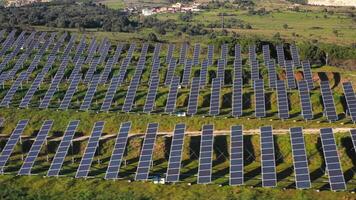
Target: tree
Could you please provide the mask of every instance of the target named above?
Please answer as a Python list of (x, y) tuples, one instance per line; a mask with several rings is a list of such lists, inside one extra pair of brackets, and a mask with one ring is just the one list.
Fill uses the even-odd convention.
[(149, 32), (147, 39), (148, 41), (157, 42), (158, 40), (158, 38), (155, 33), (151, 32), (150, 34)]
[(284, 29), (288, 29), (289, 28), (288, 24), (284, 24), (283, 27)]

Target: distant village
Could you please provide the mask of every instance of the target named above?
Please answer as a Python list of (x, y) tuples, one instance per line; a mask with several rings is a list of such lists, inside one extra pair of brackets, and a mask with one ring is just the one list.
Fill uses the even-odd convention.
[(158, 7), (148, 8), (144, 8), (141, 10), (141, 14), (144, 16), (148, 16), (156, 14), (165, 13), (175, 13), (182, 12), (180, 13), (189, 12), (197, 12), (202, 10), (198, 7), (202, 4), (198, 3), (188, 4), (177, 3), (172, 5), (168, 7)]

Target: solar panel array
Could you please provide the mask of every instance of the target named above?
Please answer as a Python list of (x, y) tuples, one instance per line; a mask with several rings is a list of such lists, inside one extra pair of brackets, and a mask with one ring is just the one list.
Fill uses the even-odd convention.
[(189, 84), (190, 79), (191, 75), (192, 68), (193, 64), (191, 59), (186, 59), (186, 62), (184, 68), (182, 80), (181, 85), (187, 87)]
[(208, 60), (206, 60), (204, 59), (201, 64), (201, 68), (199, 78), (200, 76), (200, 87), (202, 88), (206, 86), (208, 84), (206, 83), (207, 81), (208, 64)]
[(93, 58), (91, 62), (90, 66), (86, 73), (84, 78), (83, 83), (88, 84), (91, 80), (94, 74), (99, 63), (99, 59), (96, 57), (97, 58)]
[(166, 63), (170, 63), (172, 58), (173, 58), (174, 48), (175, 50), (175, 44), (170, 43), (168, 46), (168, 50), (166, 58)]
[(234, 73), (233, 77), (234, 79), (239, 78), (243, 78), (242, 60), (240, 59), (235, 59), (233, 65), (234, 69)]
[(26, 119), (24, 120), (20, 120), (17, 124), (15, 128), (9, 138), (1, 152), (0, 157), (0, 173), (3, 174), (4, 172), (4, 168), (7, 162), (10, 157), (11, 153), (13, 152), (16, 145), (20, 139), (20, 137), (22, 134), (25, 128), (28, 123), (28, 120)]
[(150, 75), (150, 82), (152, 78), (158, 76), (159, 76), (160, 62), (160, 60), (158, 59), (154, 60), (153, 61), (153, 62)]
[(296, 84), (294, 74), (292, 62), (289, 60), (287, 60), (286, 59), (284, 67), (285, 66), (287, 81), (287, 88), (290, 89), (294, 89), (296, 88)]
[(216, 78), (220, 78), (222, 82), (222, 84), (224, 84), (225, 76), (225, 60), (223, 59), (219, 59), (218, 62), (217, 74)]
[(152, 156), (158, 127), (158, 123), (151, 123), (149, 124), (148, 125), (147, 130), (144, 141), (142, 147), (139, 161), (136, 173), (135, 180), (146, 180), (148, 179), (149, 171), (152, 160)]
[(306, 153), (305, 144), (303, 135), (303, 131), (301, 127), (295, 127), (290, 129), (290, 134), (291, 142), (293, 157), (293, 165), (294, 165), (296, 188), (301, 189), (307, 189), (311, 187), (309, 171), (308, 166), (308, 161)]
[(192, 81), (191, 87), (189, 95), (188, 105), (187, 114), (190, 115), (195, 115), (197, 112), (197, 108), (199, 92), (200, 84), (200, 78), (198, 77), (194, 77)]
[(100, 78), (100, 82), (101, 84), (105, 84), (106, 83), (108, 79), (113, 66), (114, 65), (113, 58), (109, 58), (107, 61), (106, 65), (103, 72), (102, 73)]
[(248, 54), (250, 63), (255, 60), (257, 60), (256, 50), (256, 46), (254, 45), (249, 45)]
[(172, 57), (169, 63), (168, 68), (166, 73), (165, 82), (164, 84), (167, 86), (171, 84), (172, 78), (173, 78), (175, 69), (177, 64), (175, 59), (173, 58)]
[(294, 67), (296, 67), (296, 68), (300, 66), (300, 60), (298, 50), (295, 44), (291, 44), (290, 47), (291, 56), (292, 58)]
[(88, 54), (85, 61), (86, 64), (91, 63), (93, 58), (94, 58), (94, 55), (98, 46), (96, 45), (98, 45), (95, 37), (94, 36), (91, 40), (91, 41), (88, 48)]
[(234, 51), (235, 50), (234, 52), (235, 54), (235, 60), (241, 60), (241, 47), (238, 43), (237, 45), (236, 43)]
[(274, 60), (271, 60), (268, 65), (268, 73), (269, 87), (273, 89), (276, 89), (277, 75), (276, 69), (275, 62)]
[(243, 104), (243, 95), (242, 86), (243, 80), (240, 78), (235, 78), (233, 84), (233, 94), (232, 101), (232, 116), (237, 117), (238, 117), (242, 116)]
[(285, 57), (283, 45), (276, 45), (277, 59), (278, 64), (283, 67), (284, 67), (285, 61)]
[(151, 77), (151, 80), (149, 89), (145, 103), (143, 110), (143, 112), (149, 113), (152, 112), (154, 105), (156, 96), (159, 83), (159, 77), (157, 76), (153, 76), (155, 77)]
[(268, 126), (264, 126), (266, 127), (261, 127), (261, 161), (262, 181), (262, 186), (265, 187), (275, 187), (277, 183), (276, 170), (274, 147), (274, 142), (272, 130), (272, 127)]
[(229, 185), (242, 185), (244, 182), (244, 160), (243, 156), (244, 154), (243, 141), (243, 137), (242, 126), (232, 126), (231, 128), (231, 132), (230, 153), (230, 174)]
[(219, 115), (220, 111), (220, 95), (221, 91), (222, 79), (220, 78), (214, 78), (212, 82), (211, 93), (210, 104), (210, 108), (209, 115), (210, 115), (214, 116)]
[(115, 95), (117, 89), (120, 84), (120, 75), (115, 75), (111, 80), (110, 85), (107, 91), (101, 107), (100, 110), (101, 111), (107, 111), (109, 110)]
[(84, 34), (81, 38), (81, 39), (77, 47), (76, 52), (73, 58), (73, 63), (77, 63), (77, 62), (83, 53), (86, 47), (86, 43), (85, 42), (86, 38)]
[(259, 69), (259, 64), (257, 60), (252, 60), (251, 62), (250, 60), (251, 74), (251, 80), (254, 81), (259, 80), (260, 76)]
[(289, 117), (289, 108), (288, 95), (286, 89), (285, 82), (282, 80), (278, 80), (277, 83), (277, 92), (278, 110), (278, 114), (280, 119), (288, 119)]
[(70, 84), (64, 97), (59, 107), (59, 109), (68, 109), (69, 106), (72, 98), (76, 91), (79, 83), (80, 82), (81, 74), (77, 74), (75, 78), (74, 77)]
[(123, 156), (125, 152), (125, 148), (127, 143), (128, 138), (128, 134), (130, 130), (131, 126), (131, 122), (123, 122), (125, 123), (121, 123), (120, 129), (118, 134), (116, 138), (114, 149), (111, 156), (108, 168), (105, 175), (105, 179), (117, 179), (118, 177), (120, 167), (122, 162)]
[[(73, 80), (73, 79), (77, 78), (81, 71), (82, 66), (84, 62), (84, 57), (80, 57), (76, 63), (75, 62), (75, 66), (72, 71), (69, 78), (68, 79), (69, 82), (72, 82)], [(81, 80), (81, 75), (80, 78)], [(81, 81), (80, 79), (79, 81)]]
[(329, 85), (329, 81), (321, 81), (320, 84), (322, 97), (324, 109), (324, 113), (328, 120), (331, 121), (336, 121), (338, 120), (338, 116), (337, 115), (334, 101), (332, 92)]
[(95, 155), (95, 153), (99, 145), (99, 139), (100, 139), (105, 122), (101, 121), (97, 122), (96, 122), (94, 126), (86, 148), (75, 176), (76, 178), (80, 178), (87, 177), (89, 173), (92, 162)]
[(265, 65), (266, 66), (267, 66), (271, 59), (270, 54), (270, 50), (269, 45), (263, 45), (262, 48), (263, 54), (263, 58)]
[(197, 183), (200, 184), (207, 184), (211, 182), (212, 166), (213, 146), (213, 140), (214, 140), (213, 136), (213, 132), (214, 128), (213, 125), (204, 125), (202, 128), (201, 142), (200, 145), (199, 165), (198, 170), (198, 178)]
[(27, 73), (26, 72), (22, 72), (17, 78), (14, 83), (13, 83), (3, 99), (2, 100), (0, 104), (0, 106), (4, 107), (8, 107), (11, 102), (12, 99), (17, 90), (20, 86), (21, 85), (23, 80), (27, 77)]
[(335, 191), (344, 190), (346, 189), (345, 179), (344, 178), (343, 173), (340, 162), (339, 156), (337, 151), (337, 147), (335, 141), (333, 132), (331, 128), (321, 128), (320, 131), (321, 139), (323, 150), (326, 167), (329, 178), (330, 188)]
[(82, 103), (79, 109), (80, 110), (85, 111), (89, 109), (91, 105), (91, 103), (97, 88), (99, 83), (99, 79), (100, 77), (99, 75), (95, 75), (93, 78), (89, 87)]
[(343, 84), (343, 88), (345, 97), (347, 104), (348, 111), (350, 115), (353, 122), (356, 122), (356, 96), (351, 82), (344, 82)]
[(302, 115), (305, 120), (309, 120), (313, 119), (312, 102), (311, 104), (310, 93), (308, 87), (307, 81), (305, 80), (300, 80), (298, 83), (299, 92), (301, 105)]
[(200, 51), (201, 47), (200, 44), (195, 44), (194, 48), (193, 57), (193, 61), (192, 59), (193, 65), (194, 66), (199, 65), (199, 61)]
[(44, 143), (51, 128), (53, 124), (53, 120), (46, 120), (43, 124), (35, 139), (35, 140), (31, 147), (29, 152), (28, 152), (27, 156), (18, 173), (18, 175), (27, 175), (31, 174), (31, 170), (35, 162), (36, 158), (37, 158)]
[(353, 148), (356, 154), (356, 129), (351, 129), (350, 131), (351, 139), (353, 144)]
[(178, 182), (179, 180), (182, 156), (184, 140), (184, 137), (186, 126), (185, 124), (177, 124), (175, 127), (172, 141), (170, 149), (170, 153), (169, 157), (168, 166), (166, 174), (166, 181), (169, 182)]
[(73, 138), (80, 121), (78, 120), (74, 120), (69, 123), (62, 139), (58, 147), (55, 155), (51, 163), (51, 165), (47, 173), (47, 176), (58, 176), (62, 167), (64, 161), (70, 147), (72, 143)]
[(309, 90), (311, 90), (315, 87), (314, 86), (312, 75), (311, 69), (309, 61), (304, 61), (303, 60), (302, 65), (304, 76), (304, 78), (307, 82)]
[(208, 66), (212, 66), (213, 65), (214, 57), (214, 45), (208, 45), (207, 56), (207, 58)]
[(173, 113), (175, 111), (177, 98), (178, 92), (179, 82), (180, 80), (178, 76), (174, 76), (170, 85), (170, 88), (169, 93), (167, 99), (165, 110), (166, 113)]
[(188, 44), (184, 43), (183, 43), (180, 50), (179, 63), (177, 64), (185, 64), (186, 62), (186, 56), (188, 48)]
[(264, 85), (263, 80), (259, 79), (261, 80), (255, 80), (254, 83), (255, 102), (255, 116), (259, 118), (264, 117), (266, 116), (265, 105), (265, 100)]
[[(225, 61), (226, 62), (227, 62), (228, 50), (228, 44), (225, 43), (221, 45), (221, 59)], [(225, 62), (224, 64), (226, 64)]]

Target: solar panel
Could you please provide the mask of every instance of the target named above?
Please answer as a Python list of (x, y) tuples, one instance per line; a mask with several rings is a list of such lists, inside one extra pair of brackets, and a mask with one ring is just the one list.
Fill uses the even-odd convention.
[(234, 79), (239, 78), (243, 79), (241, 78), (243, 78), (242, 65), (242, 60), (236, 59), (235, 58), (233, 66), (234, 68)]
[(284, 67), (285, 56), (284, 51), (283, 45), (282, 44), (280, 45), (276, 45), (277, 58), (278, 64), (282, 67)]
[(269, 62), (268, 69), (269, 85), (270, 88), (275, 89), (276, 87), (277, 76), (275, 62), (276, 61), (272, 60)]
[(225, 75), (225, 60), (221, 59), (218, 60), (217, 69), (217, 75), (216, 77), (221, 79), (223, 85), (224, 85)]
[(178, 182), (179, 180), (182, 156), (184, 140), (184, 137), (186, 126), (185, 124), (177, 124), (175, 127), (172, 141), (170, 149), (170, 152), (168, 164), (168, 168), (166, 174), (166, 181), (169, 182)]
[(249, 51), (248, 49), (249, 55), (249, 60), (250, 62), (256, 60), (257, 60), (256, 50), (256, 46), (254, 45), (249, 45)]
[(257, 60), (252, 60), (250, 61), (251, 73), (251, 79), (252, 81), (259, 80), (260, 76), (259, 69), (259, 64)]
[(265, 100), (264, 85), (263, 80), (259, 79), (261, 80), (255, 80), (254, 83), (255, 102), (255, 116), (259, 118), (264, 117), (266, 116), (265, 105)]
[(158, 127), (158, 123), (149, 123), (147, 129), (147, 130), (141, 151), (140, 157), (137, 170), (136, 173), (135, 180), (146, 180), (148, 179), (149, 171), (152, 160), (152, 156)]
[(295, 44), (291, 44), (290, 47), (291, 55), (293, 62), (294, 67), (296, 67), (296, 68), (300, 66), (300, 60), (298, 50)]
[(56, 56), (50, 56), (47, 62), (42, 71), (38, 74), (24, 97), (21, 102), (19, 106), (19, 107), (24, 108), (28, 107), (30, 101), (35, 93), (38, 89), (40, 85), (43, 81), (46, 75), (52, 66), (56, 58)]
[(114, 63), (113, 62), (113, 58), (109, 58), (107, 61), (106, 65), (103, 72), (102, 73), (100, 78), (100, 82), (101, 84), (105, 84), (106, 83), (108, 79)]
[(63, 56), (62, 54), (61, 60), (65, 58), (68, 58), (69, 54), (71, 50), (74, 46), (74, 43), (76, 39), (76, 35), (72, 35), (64, 51), (63, 52)]
[(200, 87), (204, 87), (208, 84), (206, 84), (207, 80), (207, 76), (208, 64), (208, 60), (203, 60), (201, 64), (200, 77), (199, 75), (200, 79)]
[(125, 60), (124, 58), (121, 64), (121, 66), (119, 70), (119, 81), (118, 79), (119, 85), (124, 81), (126, 75), (127, 69), (129, 65), (130, 62), (129, 59), (125, 58)]
[(153, 76), (155, 77), (151, 77), (151, 80), (149, 89), (145, 103), (143, 110), (143, 112), (148, 113), (152, 112), (154, 105), (156, 96), (159, 83), (159, 77), (157, 76)]
[(270, 50), (269, 45), (263, 45), (262, 48), (263, 54), (263, 58), (265, 65), (266, 66), (267, 66), (271, 59), (270, 54)]
[(242, 94), (243, 96), (242, 86), (243, 80), (240, 78), (235, 78), (233, 83), (233, 87), (232, 108), (232, 114), (234, 117), (238, 117), (242, 116), (243, 103)]
[(298, 83), (299, 92), (301, 105), (302, 109), (302, 115), (305, 120), (309, 120), (313, 119), (312, 102), (311, 104), (310, 94), (306, 80), (300, 80)]
[(294, 74), (292, 62), (293, 61), (287, 60), (286, 59), (284, 67), (285, 66), (287, 81), (287, 88), (290, 89), (294, 89), (296, 88), (296, 84)]
[(197, 66), (199, 63), (200, 50), (201, 48), (200, 44), (195, 44), (193, 55), (193, 59), (192, 63), (193, 61), (193, 66)]
[(117, 179), (118, 177), (119, 171), (123, 157), (125, 151), (126, 143), (127, 145), (128, 134), (130, 130), (131, 126), (131, 122), (123, 122), (125, 123), (121, 123), (120, 129), (118, 134), (116, 138), (114, 149), (111, 156), (108, 168), (105, 175), (105, 179)]
[(77, 47), (76, 52), (73, 58), (73, 63), (77, 63), (78, 59), (80, 58), (84, 51), (86, 46), (85, 40), (85, 36), (84, 34), (81, 38), (81, 39)]
[(220, 95), (221, 91), (222, 79), (220, 78), (214, 78), (212, 81), (211, 93), (210, 104), (210, 108), (209, 115), (210, 115), (214, 116), (219, 115), (220, 111)]
[(213, 65), (214, 57), (214, 45), (208, 45), (207, 56), (208, 66), (212, 66)]
[(240, 185), (244, 184), (244, 177), (243, 172), (244, 164), (243, 151), (244, 153), (243, 146), (244, 148), (243, 141), (243, 137), (242, 126), (236, 125), (238, 126), (233, 126), (231, 127), (230, 158), (230, 174), (229, 185)]
[(50, 167), (47, 173), (47, 176), (58, 176), (59, 174), (64, 161), (67, 154), (70, 146), (71, 146), (73, 138), (77, 128), (80, 121), (78, 120), (74, 120), (69, 123), (61, 141), (58, 147), (55, 155), (53, 159)]
[(186, 62), (186, 56), (188, 48), (188, 44), (184, 43), (183, 43), (180, 50), (179, 63), (177, 64), (185, 64)]
[(238, 44), (236, 44), (235, 47), (234, 51), (235, 49), (234, 53), (235, 51), (235, 60), (242, 60), (241, 57), (241, 46)]
[(177, 64), (175, 59), (173, 58), (172, 57), (169, 63), (168, 68), (166, 75), (165, 81), (165, 85), (167, 86), (170, 85), (173, 77), (174, 76), (174, 72)]
[(79, 109), (79, 110), (83, 111), (87, 111), (90, 108), (92, 100), (94, 96), (99, 83), (99, 79), (100, 77), (99, 75), (95, 75), (93, 78), (89, 87), (82, 103)]
[(62, 79), (63, 78), (65, 69), (68, 64), (68, 58), (65, 58), (61, 64), (55, 76), (52, 81), (50, 86), (41, 102), (39, 106), (39, 108), (48, 108), (50, 102), (54, 94), (57, 90)]
[(68, 109), (70, 103), (72, 98), (76, 91), (81, 77), (81, 74), (76, 74), (78, 75), (74, 78), (73, 79), (67, 90), (67, 91), (59, 107), (59, 109)]
[(321, 139), (326, 167), (327, 172), (329, 177), (329, 181), (331, 190), (336, 191), (342, 190), (346, 190), (346, 186), (345, 181), (343, 174), (342, 168), (340, 162), (339, 156), (337, 151), (337, 147), (335, 141), (333, 131), (331, 128), (322, 128), (321, 130), (320, 128)]
[(289, 108), (288, 95), (286, 89), (285, 82), (282, 80), (278, 80), (277, 83), (277, 92), (278, 110), (278, 115), (280, 119), (288, 119), (289, 117)]
[(198, 77), (194, 77), (192, 81), (189, 97), (188, 104), (187, 114), (189, 115), (193, 115), (197, 113), (197, 108), (199, 92), (200, 84), (200, 78)]
[(351, 129), (350, 132), (353, 145), (353, 148), (356, 154), (356, 129)]
[(97, 47), (97, 42), (95, 37), (94, 36), (91, 40), (91, 41), (88, 48), (88, 52), (85, 62), (86, 64), (91, 63), (95, 53), (98, 46)]
[(46, 120), (43, 124), (40, 131), (38, 133), (33, 144), (32, 145), (28, 154), (18, 173), (18, 175), (29, 175), (31, 174), (31, 170), (35, 162), (36, 158), (37, 158), (44, 143), (51, 128), (53, 124), (53, 120)]
[(113, 60), (114, 66), (118, 61), (122, 52), (123, 46), (123, 44), (117, 44), (117, 45), (113, 58)]
[(130, 62), (136, 47), (136, 44), (135, 43), (131, 43), (129, 49), (128, 49), (126, 58), (128, 59), (128, 62)]
[(105, 42), (103, 48), (98, 52), (100, 53), (99, 62), (101, 64), (105, 62), (105, 59), (107, 56), (111, 46), (110, 42)]
[(87, 177), (89, 173), (91, 164), (95, 155), (96, 150), (99, 145), (99, 139), (100, 139), (105, 122), (101, 121), (97, 122), (96, 122), (94, 126), (86, 148), (76, 173), (75, 178), (80, 178)]
[(168, 50), (166, 58), (166, 63), (170, 63), (173, 56), (174, 48), (175, 50), (175, 44), (170, 43), (168, 47)]
[(20, 137), (24, 130), (28, 122), (28, 120), (26, 119), (24, 120), (20, 120), (17, 124), (15, 128), (9, 138), (1, 152), (0, 157), (0, 173), (3, 174), (4, 172), (4, 168), (14, 149), (16, 145), (20, 138)]
[(0, 106), (4, 107), (8, 107), (11, 102), (12, 99), (17, 90), (20, 86), (21, 85), (23, 80), (27, 77), (27, 73), (26, 72), (22, 72), (17, 78), (8, 91), (3, 99), (0, 104)]
[(184, 69), (181, 85), (187, 87), (189, 85), (190, 77), (191, 77), (192, 65), (193, 65), (192, 60), (188, 59), (187, 59), (185, 64)]
[[(228, 48), (228, 44), (225, 43), (221, 45), (221, 59), (225, 61), (226, 63), (227, 61)], [(225, 62), (224, 64), (226, 64)]]
[(146, 58), (147, 53), (149, 45), (150, 44), (144, 43), (142, 46), (139, 60), (145, 60)]
[(337, 113), (336, 112), (335, 105), (332, 92), (329, 85), (329, 81), (321, 81), (320, 84), (322, 97), (324, 109), (324, 113), (328, 120), (331, 121), (337, 121), (338, 119)]
[(351, 82), (344, 82), (343, 84), (343, 88), (345, 97), (347, 104), (348, 111), (350, 115), (353, 122), (356, 122), (356, 96)]
[(155, 46), (152, 60), (154, 61), (158, 60), (158, 63), (160, 59), (159, 58), (162, 44), (160, 43), (156, 43)]
[(170, 90), (168, 95), (165, 109), (165, 113), (171, 113), (175, 111), (176, 105), (177, 96), (178, 92), (179, 82), (180, 80), (178, 76), (174, 76), (170, 85)]
[(270, 126), (264, 126), (266, 127), (261, 127), (261, 156), (262, 186), (265, 187), (275, 187), (277, 182), (276, 174), (276, 170), (274, 148), (274, 141), (272, 131), (272, 127)]
[(150, 75), (150, 82), (152, 78), (156, 76), (159, 76), (160, 60), (158, 59), (157, 59), (153, 61), (152, 67)]
[(50, 56), (54, 56), (58, 53), (60, 48), (63, 44), (64, 41), (67, 36), (67, 35), (66, 31), (65, 33), (61, 35), (61, 36), (58, 40), (57, 42), (51, 50), (50, 55)]
[(291, 142), (293, 157), (293, 162), (295, 174), (296, 188), (301, 189), (307, 189), (311, 187), (310, 177), (309, 173), (307, 156), (306, 153), (304, 140), (303, 135), (303, 131), (301, 127), (293, 127), (295, 128), (290, 128), (290, 134)]
[(130, 85), (127, 92), (124, 104), (122, 108), (122, 111), (127, 112), (131, 111), (134, 101), (137, 89), (139, 84), (143, 69), (143, 64), (141, 64), (139, 63), (136, 69), (135, 75), (131, 81)]
[(212, 165), (213, 147), (213, 139), (214, 141), (213, 135), (213, 131), (214, 129), (213, 125), (208, 124), (210, 125), (204, 125), (202, 129), (203, 129), (202, 132), (200, 148), (199, 162), (198, 173), (198, 178), (197, 183), (200, 184), (207, 184), (211, 182)]
[(84, 57), (80, 57), (76, 63), (75, 62), (75, 66), (71, 73), (71, 74), (68, 80), (70, 82), (72, 82), (74, 78), (76, 78), (79, 73), (80, 73), (82, 65), (83, 65), (84, 61)]
[(90, 66), (84, 78), (83, 83), (88, 84), (91, 80), (94, 74), (99, 63), (99, 59), (98, 58), (94, 58), (91, 62)]
[(110, 85), (107, 91), (102, 105), (100, 110), (103, 111), (108, 111), (111, 105), (115, 94), (118, 87), (120, 83), (119, 80), (120, 80), (120, 76), (119, 75), (113, 76)]

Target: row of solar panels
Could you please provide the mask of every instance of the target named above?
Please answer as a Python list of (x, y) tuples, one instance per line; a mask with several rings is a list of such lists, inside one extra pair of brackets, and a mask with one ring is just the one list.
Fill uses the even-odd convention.
[[(333, 132), (332, 128), (322, 128), (320, 131), (322, 146), (331, 190), (346, 190), (346, 185), (338, 154)], [(311, 182), (308, 167), (308, 162), (303, 135), (303, 131), (301, 127), (295, 127), (290, 129), (290, 134), (293, 158), (296, 189), (306, 189), (311, 187)], [(262, 187), (273, 187), (277, 186), (277, 180), (273, 132), (272, 127), (268, 126), (260, 127), (261, 162), (262, 182)], [(230, 185), (244, 185), (244, 156), (243, 127), (238, 125), (231, 127), (230, 160)], [(214, 137), (214, 125), (204, 125), (202, 129), (200, 145), (198, 177), (197, 184), (206, 184), (211, 183)], [(166, 182), (177, 182), (179, 181), (183, 147), (186, 128), (185, 124), (176, 124), (174, 131), (169, 156), (166, 178)], [(152, 163), (152, 157), (159, 123), (149, 123), (142, 146), (138, 166), (136, 171), (135, 180), (145, 180), (149, 179), (149, 174)], [(120, 168), (127, 143), (128, 136), (131, 126), (131, 122), (125, 122), (121, 124), (112, 153), (110, 161), (105, 174), (105, 179), (117, 179), (119, 176)], [(95, 123), (75, 176), (76, 178), (87, 177), (89, 173), (96, 152), (99, 145), (99, 142), (105, 122), (100, 121)], [(58, 176), (60, 172), (80, 121), (75, 119), (69, 123), (50, 165), (47, 176)], [(53, 120), (46, 120), (39, 131), (17, 175), (30, 175), (32, 169), (51, 128), (53, 124)], [(0, 155), (0, 172), (4, 173), (6, 165), (29, 120), (20, 120), (13, 131), (6, 143)], [(353, 144), (356, 145), (356, 129), (352, 129), (351, 133)]]

